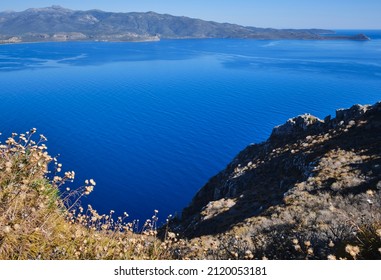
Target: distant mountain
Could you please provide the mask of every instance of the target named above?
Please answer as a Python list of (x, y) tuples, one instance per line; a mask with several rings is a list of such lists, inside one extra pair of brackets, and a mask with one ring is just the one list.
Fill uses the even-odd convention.
[(310, 39), (314, 40), (331, 39), (343, 39), (364, 40), (369, 39), (364, 35), (335, 37), (323, 35), (335, 33), (329, 30), (313, 29), (297, 30), (248, 27), (226, 23), (220, 23), (185, 17), (174, 16), (166, 14), (160, 14), (152, 12), (142, 13), (133, 12), (129, 13), (122, 13), (106, 12), (98, 10), (78, 11), (63, 8), (58, 6), (37, 9), (32, 8), (21, 12), (14, 12), (10, 11), (0, 12), (0, 43), (35, 42), (44, 41), (147, 41), (165, 39), (208, 38), (239, 38), (262, 39)]

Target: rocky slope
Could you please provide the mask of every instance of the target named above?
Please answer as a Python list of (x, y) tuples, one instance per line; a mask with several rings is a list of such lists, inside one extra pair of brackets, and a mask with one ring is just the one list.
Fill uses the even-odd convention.
[(270, 137), (266, 142), (251, 145), (238, 154), (226, 168), (211, 179), (196, 195), (188, 207), (184, 209), (181, 221), (173, 224), (173, 229), (209, 249), (202, 252), (196, 248), (183, 250), (183, 255), (192, 258), (201, 254), (212, 258), (227, 257), (247, 258), (248, 251), (256, 257), (281, 258), (285, 259), (302, 258), (353, 257), (346, 244), (357, 244), (360, 252), (356, 253), (354, 259), (362, 253), (363, 258), (381, 258), (381, 248), (381, 101), (371, 106), (356, 105), (348, 109), (337, 110), (335, 119), (329, 116), (322, 120), (307, 114), (290, 119), (284, 124), (274, 128)]
[(320, 34), (332, 34), (334, 31), (314, 29), (303, 30), (277, 29), (249, 27), (225, 23), (219, 23), (184, 17), (179, 17), (166, 14), (158, 14), (153, 12), (143, 13), (114, 13), (97, 10), (83, 11), (76, 11), (56, 6), (46, 8), (30, 9), (20, 12), (0, 12), (0, 43), (34, 42), (49, 41), (81, 41), (85, 40), (98, 41), (145, 41), (160, 40), (160, 38), (171, 39), (194, 38), (242, 38), (265, 39), (301, 39), (332, 40), (336, 39), (369, 40), (365, 35), (351, 36), (342, 36), (338, 37), (332, 36), (325, 37)]

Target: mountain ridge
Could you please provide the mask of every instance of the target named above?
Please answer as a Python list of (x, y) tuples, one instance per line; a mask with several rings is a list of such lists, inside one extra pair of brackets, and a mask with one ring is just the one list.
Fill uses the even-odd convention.
[(267, 39), (294, 39), (327, 40), (343, 39), (354, 40), (369, 40), (365, 35), (351, 36), (324, 36), (324, 34), (334, 34), (333, 30), (315, 29), (284, 29), (262, 28), (226, 23), (220, 23), (182, 16), (174, 16), (167, 14), (160, 14), (153, 12), (133, 12), (125, 13), (96, 10), (79, 11), (67, 9), (60, 6), (54, 6), (43, 8), (32, 8), (19, 12), (0, 12), (0, 43), (7, 43), (58, 41), (156, 41), (162, 39), (218, 38)]

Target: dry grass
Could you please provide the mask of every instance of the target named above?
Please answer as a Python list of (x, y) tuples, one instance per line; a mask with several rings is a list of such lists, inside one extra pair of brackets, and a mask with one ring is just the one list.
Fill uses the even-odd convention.
[[(134, 224), (128, 221), (128, 215), (113, 218), (113, 210), (108, 214), (99, 214), (90, 205), (86, 211), (79, 204), (81, 197), (90, 194), (95, 185), (94, 179), (86, 180), (84, 185), (75, 190), (64, 189), (65, 182), (73, 180), (75, 175), (72, 171), (62, 172), (62, 165), (47, 153), (45, 143), (46, 139), (42, 134), (37, 142), (33, 141), (37, 130), (33, 129), (27, 133), (19, 135), (14, 134), (6, 140), (4, 144), (0, 143), (0, 259), (16, 260), (21, 259), (158, 259), (169, 258), (168, 244), (173, 241), (169, 239), (163, 243), (156, 236), (157, 210), (153, 215), (152, 219), (148, 220), (139, 234), (133, 232)], [(52, 171), (47, 167), (53, 165)]]

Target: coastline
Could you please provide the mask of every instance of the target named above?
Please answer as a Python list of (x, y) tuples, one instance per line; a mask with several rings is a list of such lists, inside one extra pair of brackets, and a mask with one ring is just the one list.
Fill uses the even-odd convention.
[(46, 43), (54, 43), (77, 42), (98, 42), (121, 43), (125, 43), (129, 42), (131, 43), (154, 42), (158, 42), (163, 40), (189, 40), (220, 39), (235, 39), (264, 41), (267, 40), (297, 41), (369, 41), (373, 39), (363, 34), (359, 34), (354, 36), (341, 36), (343, 35), (335, 36), (321, 36), (321, 38), (246, 38), (235, 38), (231, 37), (227, 38), (203, 37), (183, 37), (165, 38), (161, 38), (157, 35), (156, 38), (135, 40), (104, 40), (100, 39), (78, 40), (52, 40), (30, 41), (29, 40), (23, 41), (22, 40), (15, 42), (1, 42), (6, 40), (0, 41), (0, 45), (10, 45), (23, 44)]
[(156, 40), (136, 40), (124, 41), (118, 40), (120, 41), (114, 40), (56, 40), (36, 41), (23, 41), (17, 42), (11, 43), (13, 42), (8, 42), (4, 43), (0, 42), (0, 46), (3, 45), (11, 45), (30, 44), (49, 43), (69, 43), (76, 42), (95, 43), (100, 42), (119, 43), (124, 43), (128, 42), (133, 43), (152, 42), (158, 42), (162, 40), (158, 39)]

